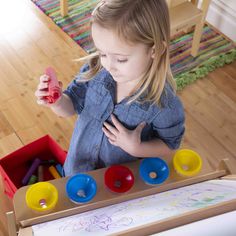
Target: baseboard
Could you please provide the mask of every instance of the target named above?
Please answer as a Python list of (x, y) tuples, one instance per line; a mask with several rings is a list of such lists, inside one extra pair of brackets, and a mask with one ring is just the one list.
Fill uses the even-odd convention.
[(224, 34), (234, 41), (236, 41), (236, 2), (231, 0), (231, 1), (216, 0), (212, 0), (207, 15), (206, 20), (216, 28)]

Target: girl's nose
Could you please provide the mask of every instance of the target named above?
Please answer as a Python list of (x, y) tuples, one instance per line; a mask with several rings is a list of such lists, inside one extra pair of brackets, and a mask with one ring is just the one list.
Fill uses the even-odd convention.
[(116, 67), (114, 61), (111, 59), (107, 61), (106, 69), (110, 72), (116, 71)]

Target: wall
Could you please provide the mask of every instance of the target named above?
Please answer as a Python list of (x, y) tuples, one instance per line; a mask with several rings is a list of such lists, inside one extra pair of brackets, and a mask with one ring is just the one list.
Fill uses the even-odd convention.
[(216, 27), (216, 28), (234, 41), (236, 41), (236, 1), (234, 0), (212, 0), (211, 4), (210, 5), (206, 19), (209, 23)]

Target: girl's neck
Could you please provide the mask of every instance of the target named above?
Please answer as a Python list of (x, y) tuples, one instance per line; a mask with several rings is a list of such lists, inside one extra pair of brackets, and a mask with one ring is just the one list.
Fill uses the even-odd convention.
[(121, 83), (117, 83), (116, 86), (116, 103), (120, 103), (122, 100), (130, 95), (130, 92), (125, 85)]
[(134, 93), (134, 89), (136, 88), (136, 85), (132, 84), (124, 83), (116, 83), (116, 103), (119, 103), (124, 99), (130, 96)]

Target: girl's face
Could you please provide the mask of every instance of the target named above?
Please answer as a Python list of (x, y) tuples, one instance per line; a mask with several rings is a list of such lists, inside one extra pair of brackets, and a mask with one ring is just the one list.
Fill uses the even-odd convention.
[(109, 71), (113, 78), (117, 83), (124, 83), (135, 86), (146, 72), (152, 61), (152, 49), (141, 43), (133, 44), (132, 45), (124, 42), (111, 30), (106, 29), (95, 23), (92, 26), (92, 36), (96, 47), (100, 55), (101, 63), (104, 68)]

